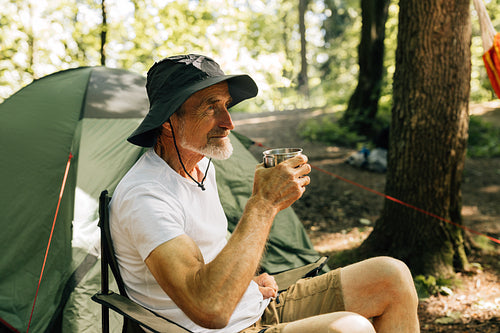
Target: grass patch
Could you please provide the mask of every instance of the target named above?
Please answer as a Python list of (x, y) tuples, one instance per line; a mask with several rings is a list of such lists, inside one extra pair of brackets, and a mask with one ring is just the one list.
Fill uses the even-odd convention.
[(415, 285), (419, 299), (424, 299), (436, 295), (440, 294), (445, 295), (452, 295), (451, 287), (457, 286), (458, 281), (450, 278), (437, 277), (430, 275), (419, 275), (414, 278)]
[(314, 142), (323, 142), (329, 144), (334, 144), (345, 147), (357, 148), (358, 143), (368, 140), (365, 136), (359, 135), (344, 126), (340, 126), (336, 117), (329, 116), (325, 116), (317, 119), (309, 119), (303, 122), (299, 127), (299, 135), (306, 140)]
[(471, 116), (469, 124), (468, 155), (470, 157), (483, 158), (500, 157), (500, 128), (494, 126), (490, 123), (484, 121), (476, 116)]

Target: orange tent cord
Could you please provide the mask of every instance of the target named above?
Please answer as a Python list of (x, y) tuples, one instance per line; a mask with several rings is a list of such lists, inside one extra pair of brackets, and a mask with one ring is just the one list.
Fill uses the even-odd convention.
[(37, 288), (33, 303), (31, 312), (26, 333), (28, 333), (30, 327), (33, 314), (42, 278), (45, 266), (47, 259), (50, 246), (55, 226), (55, 224), (60, 206), (67, 178), (69, 171), (70, 166), (73, 156), (70, 152), (68, 159), (62, 183), (58, 201), (55, 214), (53, 221), (51, 230), (49, 238), (41, 271)]

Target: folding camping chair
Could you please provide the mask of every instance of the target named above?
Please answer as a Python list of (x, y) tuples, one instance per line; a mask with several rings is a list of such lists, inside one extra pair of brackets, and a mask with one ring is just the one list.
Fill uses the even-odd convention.
[[(99, 226), (101, 230), (101, 290), (92, 296), (92, 300), (102, 305), (102, 332), (109, 333), (109, 309), (112, 309), (124, 317), (122, 333), (140, 333), (144, 332), (140, 327), (144, 327), (154, 332), (162, 332), (173, 333), (190, 332), (189, 330), (145, 308), (131, 300), (127, 296), (122, 278), (120, 274), (113, 247), (109, 225), (109, 215), (108, 206), (111, 199), (106, 189), (101, 194), (99, 200)], [(277, 273), (273, 275), (280, 289), (284, 290), (301, 278), (310, 277), (318, 275), (327, 261), (328, 257), (322, 257), (317, 261), (307, 265)], [(118, 285), (119, 295), (109, 290), (109, 273), (108, 265)]]

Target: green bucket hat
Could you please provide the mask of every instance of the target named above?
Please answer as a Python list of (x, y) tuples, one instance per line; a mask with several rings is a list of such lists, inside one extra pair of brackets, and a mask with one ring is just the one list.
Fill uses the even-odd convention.
[(149, 112), (136, 130), (126, 140), (136, 145), (144, 147), (151, 147), (155, 144), (161, 125), (166, 122), (169, 118), (193, 93), (223, 81), (227, 81), (232, 101), (228, 108), (233, 106), (246, 99), (256, 97), (258, 90), (257, 85), (249, 75), (225, 75), (216, 62), (210, 58), (200, 55), (191, 54), (168, 57), (154, 64), (148, 72), (146, 88), (150, 104)]

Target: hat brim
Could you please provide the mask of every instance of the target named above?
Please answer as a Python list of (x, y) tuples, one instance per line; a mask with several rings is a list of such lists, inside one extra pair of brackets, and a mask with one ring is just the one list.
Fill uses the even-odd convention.
[(228, 109), (242, 101), (256, 96), (258, 92), (258, 87), (252, 78), (245, 74), (241, 75), (222, 75), (214, 77), (209, 77), (201, 81), (197, 82), (182, 90), (167, 102), (161, 103), (157, 103), (151, 106), (149, 112), (136, 130), (128, 137), (128, 141), (136, 145), (144, 147), (150, 147), (154, 146), (158, 135), (159, 129), (180, 106), (193, 94), (201, 90), (213, 85), (224, 81), (228, 81), (228, 87), (232, 100)]

